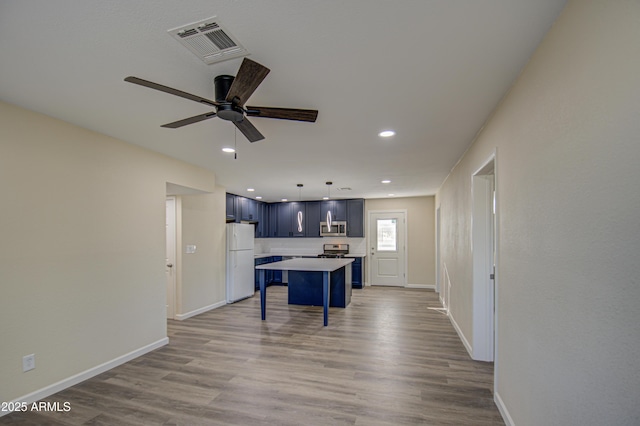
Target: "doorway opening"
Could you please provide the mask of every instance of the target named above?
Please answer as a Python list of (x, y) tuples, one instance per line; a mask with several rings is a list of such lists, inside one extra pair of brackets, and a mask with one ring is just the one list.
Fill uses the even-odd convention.
[[(165, 261), (166, 283), (166, 301), (167, 319), (171, 319), (180, 320), (185, 318), (183, 299), (184, 283), (182, 279), (182, 275), (184, 271), (183, 258), (180, 248), (182, 244), (183, 228), (185, 225), (190, 226), (189, 222), (184, 220), (183, 211), (183, 200), (188, 196), (207, 194), (207, 192), (198, 189), (175, 184), (170, 182), (166, 182), (166, 252)], [(191, 253), (186, 246), (184, 253)]]
[(495, 293), (497, 256), (496, 247), (496, 205), (495, 152), (472, 176), (472, 219), (471, 223), (472, 233), (473, 283), (473, 359), (484, 361), (493, 361), (495, 344)]
[(436, 265), (436, 293), (441, 294), (441, 283), (442, 281), (441, 276), (442, 274), (440, 262), (441, 263), (440, 243), (441, 241), (441, 216), (440, 206), (438, 206), (436, 210), (436, 252), (435, 250), (436, 257), (435, 261)]
[(166, 249), (165, 270), (166, 276), (166, 315), (168, 319), (174, 319), (176, 312), (176, 272), (177, 268), (176, 249), (177, 230), (176, 221), (176, 196), (168, 196), (166, 199)]

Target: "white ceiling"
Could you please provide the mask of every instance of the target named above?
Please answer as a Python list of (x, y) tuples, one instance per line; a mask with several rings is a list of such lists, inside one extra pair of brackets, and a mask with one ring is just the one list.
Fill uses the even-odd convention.
[[(326, 181), (333, 181), (330, 195), (342, 198), (433, 195), (506, 92), (561, 10), (566, 0), (209, 0), (116, 0), (102, 1), (64, 0), (1, 0), (0, 5), (0, 99), (215, 171), (218, 184), (237, 194), (251, 196), (262, 195), (265, 201), (288, 199), (318, 199), (327, 194)], [(214, 16), (251, 53), (249, 57), (272, 70), (246, 104), (320, 110), (316, 124), (260, 118), (250, 120), (267, 139), (252, 144), (230, 123), (216, 118), (177, 129), (160, 128), (162, 124), (211, 111), (210, 107), (122, 81), (131, 75), (212, 99), (214, 76), (237, 73), (241, 58), (208, 66), (172, 38), (167, 30)], [(395, 128), (397, 136), (383, 141), (376, 133), (387, 128)], [(233, 146), (237, 136), (237, 159), (220, 151), (223, 146)], [(305, 184), (300, 193), (295, 184)]]

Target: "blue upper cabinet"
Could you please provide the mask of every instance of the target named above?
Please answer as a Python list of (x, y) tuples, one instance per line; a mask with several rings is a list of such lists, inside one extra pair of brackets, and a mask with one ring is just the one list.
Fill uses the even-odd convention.
[[(327, 212), (331, 210), (332, 220), (337, 221), (347, 221), (347, 237), (364, 237), (364, 200), (362, 199), (267, 203), (228, 193), (226, 193), (226, 216), (227, 222), (234, 222), (247, 221), (256, 223), (255, 238), (278, 237), (282, 238), (291, 237), (301, 237), (320, 238), (320, 222), (325, 221)], [(299, 215), (300, 211), (302, 222), (300, 228), (298, 223)]]
[(324, 220), (321, 216), (321, 201), (309, 201), (305, 202), (306, 206), (306, 223), (305, 225), (306, 237), (316, 238), (320, 238), (320, 222)]
[(262, 225), (261, 234), (260, 236), (265, 238), (269, 236), (269, 226), (271, 218), (271, 211), (269, 208), (269, 204), (260, 202), (260, 206), (262, 209), (262, 218), (259, 220)]
[(243, 220), (245, 221), (249, 220), (248, 218), (249, 212), (248, 199), (243, 197), (237, 196), (236, 198), (238, 207), (236, 213), (239, 218), (239, 220)]
[(291, 237), (291, 204), (284, 202), (275, 204), (276, 218), (276, 230), (275, 237)]
[(268, 216), (267, 237), (277, 237), (277, 225), (278, 211), (278, 207), (280, 203), (268, 203), (267, 206)]
[(331, 211), (331, 216), (332, 220), (337, 221), (347, 221), (347, 205), (346, 200), (325, 200), (321, 202), (321, 220), (326, 221), (327, 211)]
[(258, 208), (259, 202), (253, 199), (248, 199), (249, 209), (248, 216), (249, 214), (249, 220), (253, 221), (257, 221), (258, 217)]
[(232, 194), (228, 193), (226, 193), (226, 218), (227, 222), (234, 221), (236, 221), (236, 196)]
[(270, 221), (276, 224), (276, 231), (274, 232), (269, 231), (269, 234), (273, 236), (282, 238), (291, 237), (306, 237), (307, 235), (306, 229), (307, 225), (307, 203), (305, 202), (291, 201), (293, 202), (281, 203), (275, 203), (275, 213), (276, 217), (275, 221)]
[(364, 237), (364, 199), (352, 199), (347, 201), (347, 237)]
[(255, 238), (269, 237), (268, 233), (269, 219), (267, 203), (229, 193), (226, 193), (226, 222), (239, 222), (243, 221), (256, 223)]
[(243, 197), (237, 197), (240, 202), (240, 217), (242, 221), (257, 221), (257, 208), (258, 202), (255, 200)]
[(266, 203), (255, 201), (256, 214), (255, 219), (252, 220), (255, 222), (255, 238), (263, 238), (268, 236), (266, 232), (268, 224), (267, 205)]
[(305, 230), (306, 222), (306, 207), (304, 202), (284, 202), (276, 204), (277, 225), (276, 237), (304, 237), (306, 234)]
[(307, 221), (306, 212), (306, 202), (290, 202), (291, 210), (291, 232), (290, 236), (295, 237), (306, 237), (306, 225)]

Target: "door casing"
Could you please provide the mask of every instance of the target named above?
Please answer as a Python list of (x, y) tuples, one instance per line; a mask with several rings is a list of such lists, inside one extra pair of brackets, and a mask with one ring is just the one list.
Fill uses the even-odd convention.
[(483, 361), (493, 361), (495, 345), (495, 323), (496, 257), (496, 230), (497, 226), (496, 217), (497, 213), (496, 206), (495, 152), (472, 176), (472, 214), (471, 231), (472, 235), (473, 289), (473, 332), (472, 355), (473, 359)]
[[(368, 213), (368, 224), (369, 230), (367, 239), (368, 255), (370, 258), (367, 263), (368, 265), (368, 274), (370, 285), (386, 285), (406, 287), (407, 283), (406, 275), (407, 269), (407, 226), (406, 222), (407, 210), (370, 210)], [(381, 280), (375, 275), (376, 268), (374, 264), (380, 256), (376, 249), (377, 231), (376, 227), (377, 219), (383, 219), (385, 218), (398, 218), (398, 224), (397, 228), (399, 249), (398, 260), (398, 265), (401, 269), (398, 272), (398, 278), (394, 283), (392, 279)]]

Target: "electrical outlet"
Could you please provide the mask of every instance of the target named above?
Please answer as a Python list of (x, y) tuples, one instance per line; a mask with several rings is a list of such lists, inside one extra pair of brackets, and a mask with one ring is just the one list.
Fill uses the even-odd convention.
[(22, 360), (23, 366), (23, 372), (26, 372), (35, 369), (35, 354), (31, 354), (29, 355), (25, 355)]

